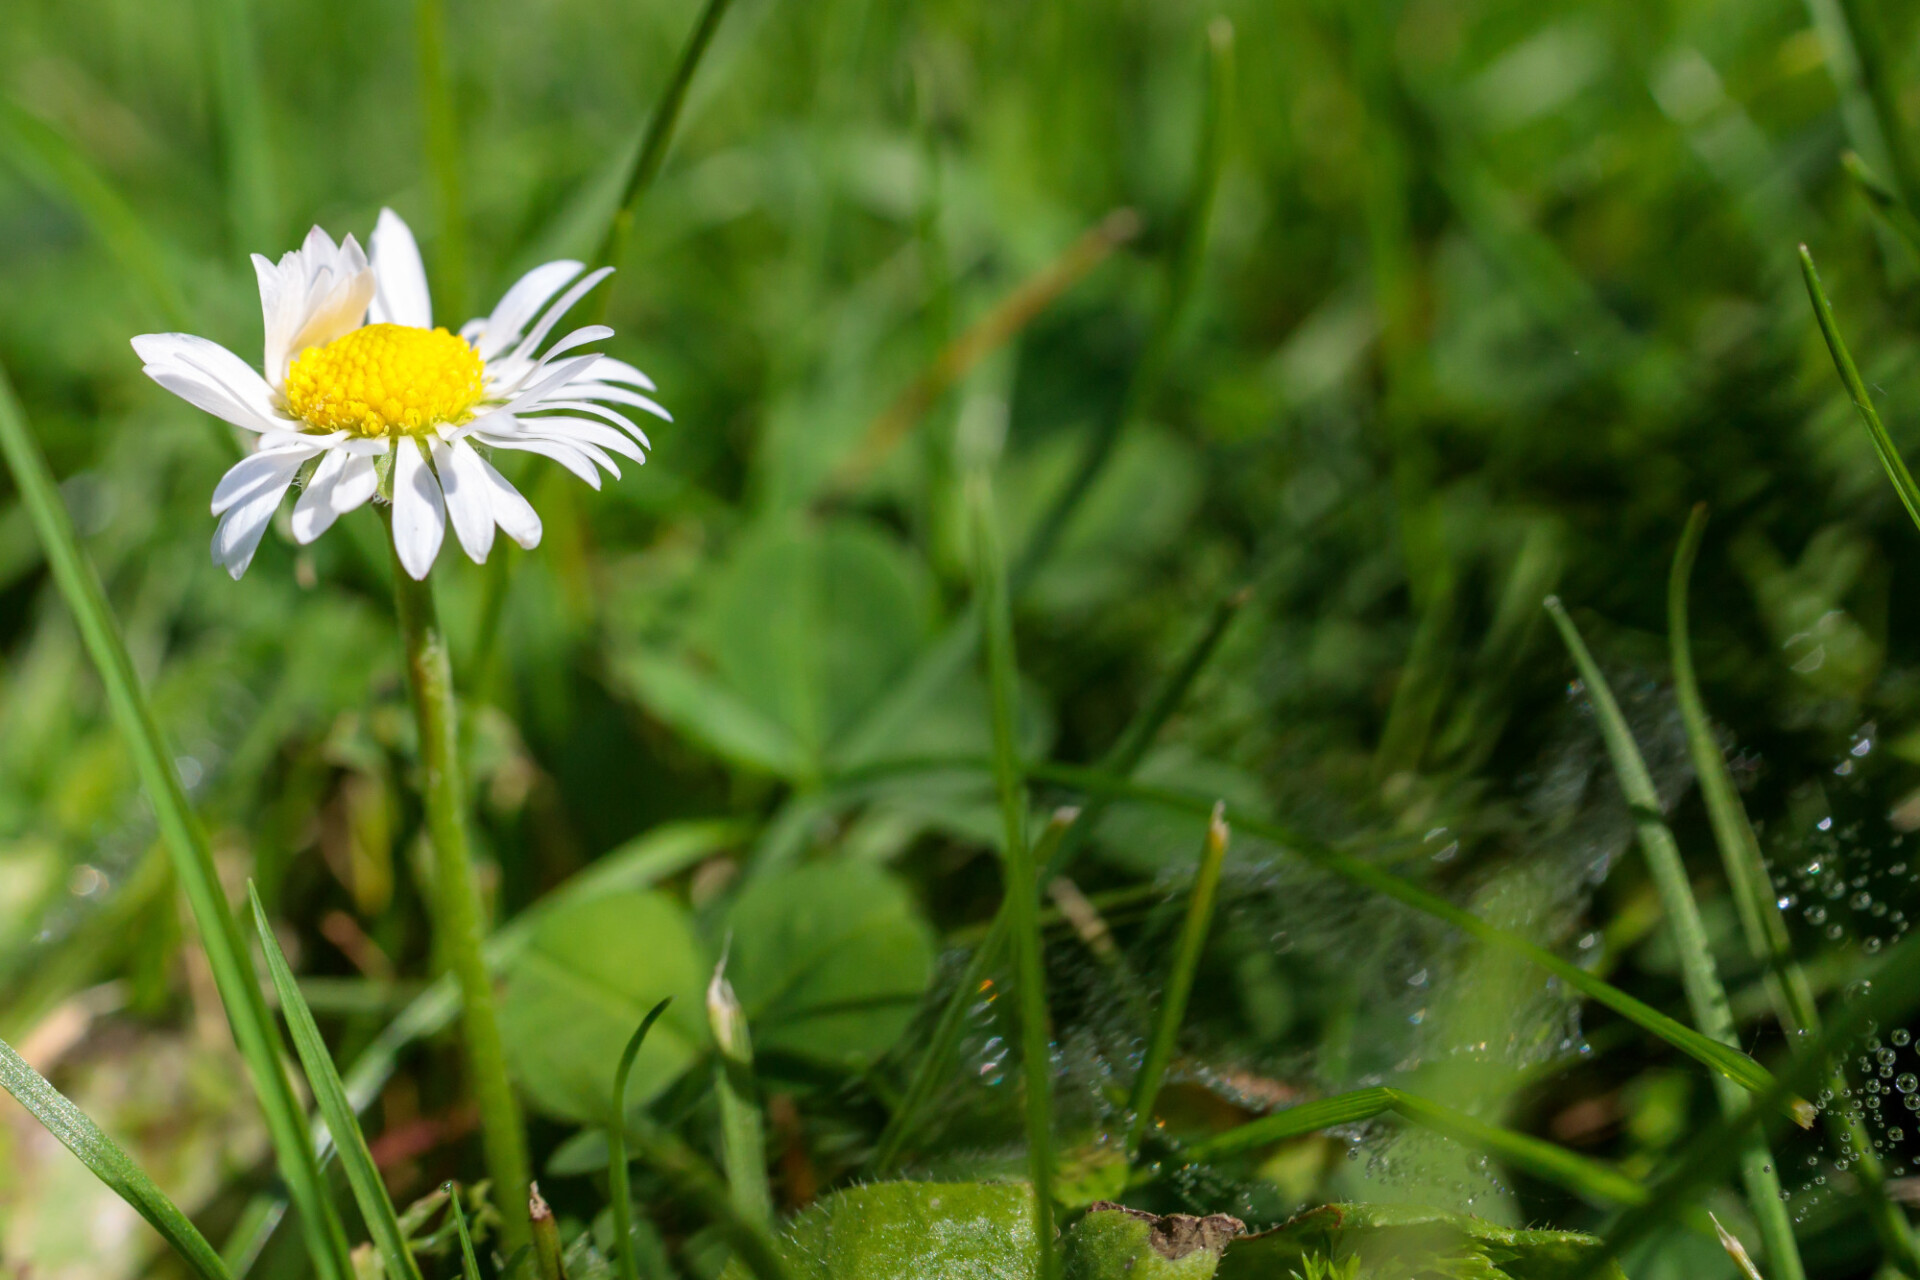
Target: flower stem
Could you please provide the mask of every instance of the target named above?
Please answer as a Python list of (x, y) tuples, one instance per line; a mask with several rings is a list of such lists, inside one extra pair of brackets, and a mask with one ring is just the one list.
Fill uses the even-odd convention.
[(491, 983), (482, 951), (483, 927), (465, 810), (465, 787), (459, 759), (457, 711), (445, 634), (438, 621), (430, 583), (413, 579), (397, 561), (393, 569), (397, 615), (405, 645), (409, 678), (418, 725), (427, 821), (434, 855), (435, 938), (439, 959), (460, 985), (467, 1063), (482, 1124), (483, 1148), (496, 1199), (503, 1216), (503, 1242), (507, 1255), (530, 1241), (527, 1208), (530, 1184), (529, 1164), (520, 1112), (508, 1079)]

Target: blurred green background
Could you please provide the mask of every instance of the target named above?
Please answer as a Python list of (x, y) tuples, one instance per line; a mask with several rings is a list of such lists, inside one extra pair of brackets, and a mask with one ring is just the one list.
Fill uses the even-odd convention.
[[(1901, 588), (1920, 547), (1831, 371), (1792, 258), (1808, 242), (1897, 440), (1913, 439), (1920, 264), (1841, 170), (1852, 147), (1900, 186), (1920, 175), (1920, 12), (1891, 0), (1850, 0), (1859, 65), (1832, 56), (1833, 0), (1404, 0), (737, 0), (707, 58), (609, 293), (610, 351), (650, 373), (672, 413), (649, 463), (594, 493), (549, 466), (521, 468), (548, 532), (502, 574), (444, 553), (435, 579), (469, 703), (470, 749), (496, 916), (508, 919), (597, 862), (684, 841), (661, 887), (548, 930), (550, 968), (601, 968), (627, 1004), (686, 987), (684, 1053), (656, 1071), (666, 1098), (700, 1038), (697, 989), (730, 928), (779, 972), (783, 931), (866, 911), (843, 979), (865, 1012), (779, 1020), (789, 986), (764, 978), (782, 1194), (793, 1204), (849, 1172), (897, 1082), (916, 1007), (998, 901), (991, 788), (980, 770), (879, 767), (986, 751), (985, 692), (966, 653), (929, 683), (970, 599), (964, 479), (987, 467), (1014, 560), (1027, 748), (1072, 763), (1098, 759), (1227, 594), (1254, 591), (1141, 772), (1356, 848), (1580, 957), (1664, 1008), (1679, 990), (1613, 779), (1539, 599), (1560, 594), (1615, 677), (1721, 934), (1732, 926), (1666, 681), (1665, 569), (1691, 504), (1714, 508), (1695, 588), (1696, 658), (1809, 959), (1835, 985), (1920, 905), (1898, 845), (1920, 822), (1920, 606)], [(207, 500), (229, 446), (204, 418), (142, 378), (130, 335), (186, 327), (255, 359), (261, 338), (248, 251), (278, 256), (313, 224), (364, 238), (384, 203), (420, 232), (442, 319), (457, 324), (539, 260), (592, 256), (647, 118), (697, 12), (692, 0), (444, 0), (456, 173), (433, 178), (414, 8), (365, 0), (13, 0), (0, 27), (0, 346), (234, 879), (257, 877), (344, 1061), (364, 1046), (428, 973), (410, 730), (378, 522), (364, 511), (307, 550), (273, 532), (241, 584), (209, 563)], [(265, 1183), (264, 1142), (100, 692), (8, 483), (0, 505), (0, 1026), (216, 1226)], [(1712, 1107), (1699, 1073), (1416, 920), (1240, 841), (1176, 1075), (1197, 1125), (1292, 1094), (1416, 1076), (1496, 1116), (1645, 1171)], [(1202, 821), (1128, 804), (1107, 813), (1074, 883), (1113, 908), (1119, 963), (1051, 931), (1065, 1145), (1112, 1122), (1102, 1084), (1139, 1034), (1128, 1000), (1163, 962)], [(1201, 1174), (1168, 1202), (1271, 1218), (1340, 1190), (1581, 1226), (1590, 1213), (1440, 1144), (1376, 1133), (1304, 1143), (1257, 1169)], [(0, 1267), (37, 1277), (134, 1274), (151, 1243), (9, 1103), (0, 1132)], [(568, 1129), (627, 1032), (573, 1011), (527, 966), (508, 976), (507, 1019), (555, 1204), (584, 1224), (598, 1202)], [(404, 1199), (477, 1167), (452, 1050), (441, 1040), (411, 1051), (368, 1120)], [(1018, 1167), (997, 1015), (984, 1006), (925, 1169)], [(1781, 1156), (1817, 1275), (1865, 1274), (1843, 1179), (1814, 1138)], [(1074, 276), (919, 414), (889, 410), (952, 342), (1037, 274)], [(1237, 69), (1208, 235), (1193, 237), (1212, 19), (1231, 19)], [(1684, 1239), (1634, 1275), (1732, 1275), (1712, 1244)], [(1746, 992), (1751, 1044), (1779, 1043), (1755, 989)], [(1189, 298), (1176, 298), (1181, 244), (1201, 244)], [(262, 1264), (299, 1274), (287, 1232)]]

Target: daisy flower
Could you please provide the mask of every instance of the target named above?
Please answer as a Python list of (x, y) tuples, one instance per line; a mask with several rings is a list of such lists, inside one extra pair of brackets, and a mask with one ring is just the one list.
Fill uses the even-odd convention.
[(290, 521), (296, 542), (309, 544), (342, 515), (381, 495), (391, 502), (393, 540), (401, 566), (417, 581), (427, 576), (450, 524), (471, 559), (485, 562), (497, 527), (525, 549), (538, 545), (543, 526), (529, 503), (486, 458), (491, 449), (544, 454), (598, 489), (600, 467), (619, 477), (614, 453), (644, 464), (648, 437), (617, 405), (671, 419), (647, 394), (655, 385), (631, 364), (580, 349), (613, 336), (605, 325), (576, 328), (540, 351), (564, 315), (612, 269), (585, 273), (582, 263), (558, 260), (531, 270), (509, 289), (489, 315), (466, 322), (457, 335), (434, 326), (424, 266), (414, 238), (401, 217), (382, 209), (366, 254), (350, 235), (338, 245), (318, 227), (277, 263), (255, 254), (265, 330), (264, 364), (259, 371), (211, 340), (188, 334), (146, 334), (131, 341), (148, 374), (165, 389), (257, 437), (254, 450), (225, 474), (214, 489), (212, 557), (238, 580), (289, 488), (303, 481)]

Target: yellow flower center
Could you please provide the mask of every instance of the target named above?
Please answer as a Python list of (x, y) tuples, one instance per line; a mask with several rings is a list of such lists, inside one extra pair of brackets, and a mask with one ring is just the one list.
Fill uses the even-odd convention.
[(283, 391), (290, 410), (311, 426), (326, 431), (347, 430), (366, 437), (425, 432), (437, 424), (465, 422), (484, 393), (484, 361), (467, 342), (443, 328), (427, 329), (382, 323), (362, 326), (325, 345), (307, 349), (289, 366)]

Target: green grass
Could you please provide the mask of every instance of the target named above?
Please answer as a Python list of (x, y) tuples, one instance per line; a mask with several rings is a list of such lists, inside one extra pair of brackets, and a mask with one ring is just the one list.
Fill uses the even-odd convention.
[[(1685, 1280), (1724, 1267), (1707, 1209), (1780, 1280), (1920, 1267), (1890, 1181), (1915, 1175), (1920, 1128), (1897, 1081), (1920, 1066), (1902, 958), (1920, 908), (1920, 612), (1912, 604), (1920, 122), (1920, 15), (1874, 0), (1206, 3), (557, 0), (552, 4), (25, 1), (0, 48), (0, 447), (0, 1001), (19, 1085), (94, 1164), (0, 1133), (0, 1270), (348, 1277), (361, 1244), (404, 1273), (494, 1276), (524, 1244), (521, 1185), (536, 1170), (568, 1266), (634, 1280), (806, 1270), (778, 1237), (811, 1202), (874, 1179), (1039, 1181), (1042, 1236), (1097, 1200), (1268, 1224), (1326, 1201), (1400, 1201), (1603, 1234), (1636, 1280)], [(252, 361), (261, 337), (249, 252), (278, 257), (314, 225), (364, 238), (384, 205), (420, 234), (440, 318), (454, 328), (538, 262), (618, 264), (577, 316), (660, 384), (649, 462), (592, 491), (537, 458), (496, 458), (541, 511), (542, 546), (437, 565), (432, 598), (395, 589), (378, 514), (356, 512), (308, 548), (272, 530), (243, 583), (207, 564), (208, 494), (244, 439), (142, 379), (126, 339), (158, 328), (206, 334)], [(230, 903), (251, 878), (312, 1104), (303, 1103)], [(752, 1067), (718, 1058), (699, 994), (723, 952), (751, 1019)], [(1538, 605), (1551, 593), (1580, 605), (1582, 692)], [(94, 1215), (132, 1212), (161, 1231), (90, 1235)], [(1234, 840), (1194, 867), (1218, 802)], [(450, 1180), (471, 1210), (428, 1231)]]

